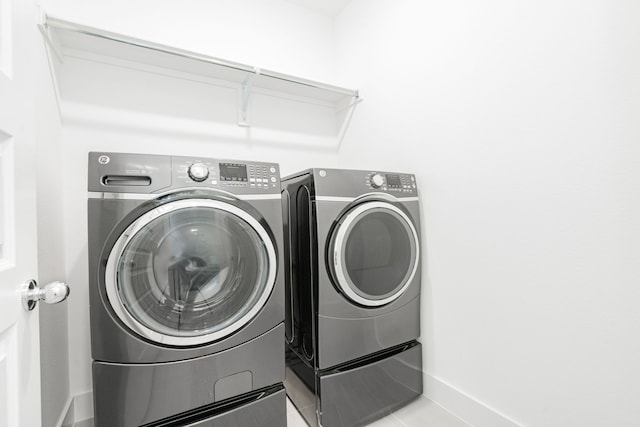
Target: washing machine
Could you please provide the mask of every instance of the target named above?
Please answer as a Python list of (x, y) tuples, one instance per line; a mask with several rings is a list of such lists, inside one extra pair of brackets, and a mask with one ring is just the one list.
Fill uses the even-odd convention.
[(291, 399), (310, 425), (331, 427), (362, 425), (390, 413), (422, 394), (422, 376), (420, 332), (421, 247), (418, 191), (414, 174), (336, 169), (311, 169), (283, 178), (283, 211), (287, 257), (290, 261), (286, 273), (286, 338), (288, 343), (286, 387)]
[(177, 156), (93, 152), (88, 155), (88, 231), (90, 323), (95, 426), (286, 426), (286, 397), (282, 383), (284, 378), (284, 293), (281, 191), (278, 164), (271, 163)]

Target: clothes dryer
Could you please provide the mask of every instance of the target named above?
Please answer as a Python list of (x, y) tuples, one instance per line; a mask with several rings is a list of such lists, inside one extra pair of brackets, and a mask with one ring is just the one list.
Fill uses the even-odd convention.
[(284, 374), (284, 287), (282, 255), (283, 246), (279, 172), (277, 164), (191, 157), (95, 152), (89, 153), (88, 194), (90, 316), (95, 425), (101, 426), (228, 425), (267, 426), (286, 425), (285, 395), (282, 385)]
[(360, 425), (379, 417), (422, 394), (421, 345), (416, 341), (420, 334), (421, 253), (418, 192), (414, 174), (334, 169), (311, 169), (283, 178), (283, 207), (289, 264), (286, 292), (288, 302), (286, 332), (289, 348), (286, 386), (291, 398), (310, 425), (339, 426)]

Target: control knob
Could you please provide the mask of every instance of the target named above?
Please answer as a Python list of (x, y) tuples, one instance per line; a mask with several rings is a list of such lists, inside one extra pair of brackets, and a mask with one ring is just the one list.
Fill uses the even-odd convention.
[(194, 181), (199, 182), (206, 180), (209, 175), (209, 169), (205, 164), (201, 163), (196, 163), (189, 166), (188, 170), (188, 174), (190, 178)]
[(377, 188), (379, 188), (383, 186), (384, 184), (384, 178), (381, 174), (377, 173), (371, 177), (371, 183), (372, 187)]

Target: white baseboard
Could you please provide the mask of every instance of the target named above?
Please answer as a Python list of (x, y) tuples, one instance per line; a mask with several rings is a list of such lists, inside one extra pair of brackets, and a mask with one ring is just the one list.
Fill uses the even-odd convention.
[(424, 384), (424, 395), (429, 399), (445, 409), (471, 426), (476, 427), (521, 427), (522, 425), (510, 419), (504, 415), (464, 393), (434, 376), (425, 373), (423, 374)]
[(93, 418), (93, 395), (92, 391), (89, 391), (72, 396), (67, 403), (63, 412), (56, 426), (61, 427), (71, 426), (79, 422)]
[(74, 406), (75, 422), (79, 422), (84, 420), (94, 418), (93, 395), (92, 391), (88, 391), (74, 396)]
[(73, 425), (73, 397), (70, 395), (59, 418), (55, 425), (57, 427), (65, 427)]

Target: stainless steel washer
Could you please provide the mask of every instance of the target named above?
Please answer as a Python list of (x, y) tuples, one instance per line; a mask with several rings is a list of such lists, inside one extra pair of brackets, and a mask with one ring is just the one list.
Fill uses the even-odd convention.
[(248, 425), (262, 426), (286, 425), (285, 395), (282, 385), (284, 374), (284, 284), (282, 262), (282, 221), (278, 164), (189, 157), (115, 153), (89, 153), (88, 197), (90, 306), (95, 426), (202, 425), (213, 419), (217, 425), (235, 425), (242, 420), (261, 420)]

